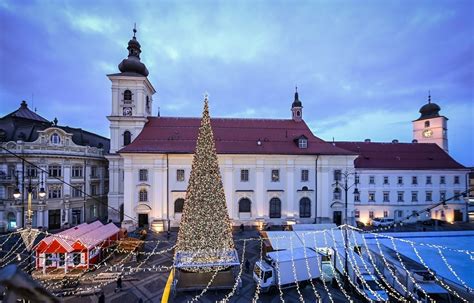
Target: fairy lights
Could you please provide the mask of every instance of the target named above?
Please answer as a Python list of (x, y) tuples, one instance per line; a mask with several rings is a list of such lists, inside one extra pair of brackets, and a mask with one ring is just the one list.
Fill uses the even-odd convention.
[(440, 279), (439, 279), (435, 273), (431, 271), (431, 270), (427, 265), (424, 260), (419, 253), (419, 252), (413, 244), (411, 244), (411, 246), (413, 249), (417, 257), (420, 261), (422, 265), (426, 268), (430, 275), (434, 277), (434, 279), (438, 282), (447, 290), (453, 294), (458, 298), (464, 302), (467, 303), (469, 301), (459, 295), (458, 293)]
[[(352, 250), (347, 246), (345, 246), (349, 244), (345, 241), (343, 241), (344, 249), (348, 252), (347, 256), (352, 269), (356, 275), (362, 283), (378, 300), (383, 301), (379, 294), (371, 289), (365, 280), (360, 272), (359, 268), (356, 264), (356, 262), (353, 258)], [(365, 294), (364, 290), (360, 290), (360, 289), (349, 276), (349, 272), (346, 272), (343, 264), (342, 266), (342, 259), (337, 248), (338, 245), (335, 241), (333, 230), (331, 230), (331, 237), (334, 243), (335, 252), (338, 257), (335, 259), (338, 259), (341, 265), (343, 275), (344, 275), (352, 286), (362, 295), (369, 301), (373, 301)], [(340, 230), (342, 231), (342, 227)]]
[[(304, 253), (305, 263), (308, 276), (309, 277), (311, 277), (310, 269), (306, 249), (303, 250)], [(319, 303), (320, 300), (321, 302), (321, 297), (319, 293), (318, 293), (312, 280), (314, 279), (309, 279), (309, 281), (311, 285), (315, 296)], [(307, 248), (306, 244), (304, 234), (302, 238), (303, 246), (303, 247)], [(321, 264), (321, 260), (319, 260), (318, 264)], [(322, 271), (320, 268), (320, 272), (322, 275)]]
[(204, 102), (204, 108), (195, 151), (192, 164), (192, 168), (185, 199), (184, 207), (181, 219), (174, 260), (175, 263), (184, 263), (180, 259), (180, 255), (193, 256), (188, 260), (183, 264), (189, 263), (189, 267), (179, 266), (184, 270), (199, 272), (213, 272), (216, 268), (223, 269), (227, 266), (216, 265), (212, 266), (191, 266), (198, 264), (219, 264), (228, 261), (223, 259), (227, 252), (235, 250), (232, 234), (232, 225), (228, 214), (224, 190), (221, 178), (209, 113), (208, 100), (206, 95)]
[[(293, 255), (293, 236), (290, 236), (290, 243), (291, 261), (292, 271), (294, 279), (296, 283), (296, 289), (299, 296), (299, 298), (300, 302), (304, 303), (305, 300), (304, 299), (302, 295), (300, 290), (298, 281), (297, 276), (294, 260)], [(310, 275), (307, 277), (311, 277), (311, 273)]]
[(440, 248), (437, 248), (437, 250), (441, 258), (449, 270), (456, 278), (468, 291), (469, 292), (474, 292), (474, 289), (473, 289), (466, 284), (465, 281), (462, 280), (454, 270), (447, 260)]

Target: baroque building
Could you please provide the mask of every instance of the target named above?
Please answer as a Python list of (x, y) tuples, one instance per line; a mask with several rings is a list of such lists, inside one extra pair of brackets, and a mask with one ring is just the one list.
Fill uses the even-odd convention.
[[(97, 219), (106, 219), (107, 215), (108, 171), (107, 161), (104, 156), (109, 148), (109, 139), (100, 136), (81, 129), (58, 125), (57, 118), (52, 123), (29, 109), (27, 104), (24, 100), (18, 109), (0, 119), (0, 189), (0, 230), (13, 229), (26, 226), (28, 192), (32, 193), (32, 227), (41, 227), (45, 229), (55, 229)], [(40, 192), (44, 188), (45, 198), (41, 197)]]
[[(447, 118), (438, 115), (439, 106), (430, 102), (421, 109), (421, 117), (413, 122), (414, 134), (419, 143), (326, 142), (313, 134), (303, 118), (303, 105), (296, 90), (288, 119), (249, 119), (211, 118), (229, 215), (235, 225), (241, 224), (254, 225), (262, 223), (274, 224), (328, 222), (354, 224), (356, 220), (367, 223), (374, 217), (400, 218), (466, 189), (466, 169), (447, 154)], [(112, 105), (110, 117), (111, 149), (108, 155), (110, 175), (109, 218), (128, 228), (149, 225), (168, 227), (179, 226), (200, 122), (200, 118), (167, 117), (153, 116), (150, 111), (155, 90), (148, 79), (148, 70), (140, 60), (141, 48), (134, 33), (128, 44), (128, 57), (119, 64), (120, 73), (108, 75), (112, 83)], [(464, 219), (466, 213), (461, 202), (451, 201), (444, 207), (431, 213), (431, 217), (451, 221)], [(345, 218), (345, 197), (340, 186), (342, 172), (359, 173), (349, 175), (349, 184), (357, 183), (358, 193), (349, 192), (347, 196), (347, 218)], [(419, 184), (412, 184), (413, 178), (419, 180)], [(432, 135), (424, 134), (429, 129)]]

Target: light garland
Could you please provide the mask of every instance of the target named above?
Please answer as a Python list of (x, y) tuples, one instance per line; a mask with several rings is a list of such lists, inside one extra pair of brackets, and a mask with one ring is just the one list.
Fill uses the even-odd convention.
[[(191, 172), (186, 193), (185, 201), (178, 234), (174, 262), (180, 264), (180, 268), (193, 272), (211, 272), (217, 269), (223, 269), (227, 267), (218, 264), (226, 263), (225, 257), (226, 253), (235, 251), (232, 233), (232, 224), (228, 214), (225, 194), (220, 173), (219, 166), (209, 112), (208, 99), (206, 95), (204, 102), (204, 107), (192, 164)], [(181, 255), (191, 256), (191, 259), (181, 260)], [(195, 267), (199, 263), (217, 265)]]
[[(294, 260), (293, 255), (293, 244), (292, 242), (293, 236), (290, 236), (290, 249), (291, 261), (293, 276), (296, 283), (296, 289), (299, 296), (299, 298), (300, 302), (304, 303), (305, 301), (302, 295), (300, 290), (298, 281), (297, 276)], [(310, 277), (311, 277), (310, 273), (309, 276)], [(306, 250), (306, 248), (303, 249)], [(309, 269), (308, 267), (307, 269)]]
[[(333, 277), (336, 281), (337, 284), (339, 288), (343, 294), (348, 300), (348, 301), (352, 303), (353, 302), (352, 298), (346, 291), (344, 287), (340, 281), (339, 280), (339, 275), (336, 270), (332, 261), (333, 261), (332, 256), (331, 259), (329, 263), (332, 271), (333, 273)], [(324, 231), (323, 235), (324, 237), (324, 241), (326, 245), (326, 247), (330, 247), (328, 242), (327, 239), (326, 233)], [(339, 258), (340, 260), (339, 256), (337, 256), (337, 250), (333, 250), (337, 257), (338, 260)], [(349, 281), (351, 280), (349, 279), (348, 279)], [(316, 244), (316, 239), (315, 242)]]
[[(344, 242), (344, 248), (347, 252), (347, 260), (353, 270), (355, 274), (368, 289), (378, 300), (381, 300), (380, 296), (375, 292), (371, 289), (359, 271), (359, 270), (358, 266), (354, 265), (349, 248), (347, 245), (346, 241), (342, 241)], [(369, 302), (373, 300), (369, 298), (365, 293), (363, 289), (361, 290), (351, 279), (342, 262), (341, 258), (337, 249), (335, 249), (336, 254), (337, 256), (343, 272), (343, 274), (352, 286), (366, 299), (367, 299)], [(333, 238), (334, 247), (337, 247), (337, 243), (336, 243), (334, 235), (333, 230), (331, 230), (332, 240)]]
[[(283, 296), (283, 292), (280, 283), (281, 279), (279, 265), (279, 259), (278, 254), (276, 254), (276, 258), (277, 260), (275, 270), (276, 270), (278, 279), (277, 283), (279, 292), (280, 301), (284, 303), (285, 302)], [(277, 245), (278, 247), (278, 240), (276, 240)]]
[[(362, 252), (360, 248), (360, 257), (363, 266), (365, 270), (371, 277), (379, 287), (385, 291), (390, 295), (399, 301), (404, 302), (408, 301), (402, 296), (394, 289), (390, 285), (385, 279), (384, 275), (379, 271), (376, 265), (374, 260), (372, 258), (370, 250), (369, 250), (364, 237), (362, 237), (365, 246), (369, 261), (371, 266), (374, 270), (380, 277), (383, 282), (388, 286), (388, 291), (385, 287), (379, 280), (377, 276), (373, 274), (369, 267), (369, 266), (365, 259), (362, 255)], [(353, 245), (359, 247), (357, 241), (356, 235), (354, 231), (351, 231), (351, 235), (353, 240)], [(358, 266), (356, 262), (356, 266)], [(352, 252), (355, 253), (357, 252)]]
[(241, 277), (243, 269), (243, 266), (245, 258), (246, 245), (246, 241), (244, 241), (243, 244), (242, 250), (241, 261), (239, 267), (239, 271), (234, 284), (230, 292), (221, 300), (219, 302), (223, 303), (228, 302), (231, 297), (233, 296), (237, 289), (237, 287), (241, 287), (238, 285), (241, 284)]
[[(388, 287), (390, 290), (390, 294), (394, 297), (399, 301), (404, 302), (408, 302), (394, 287), (387, 281), (384, 274), (379, 270), (377, 265), (374, 259), (373, 260), (372, 252), (371, 252), (365, 239), (362, 235), (361, 239), (362, 238), (366, 251), (369, 257), (369, 259), (373, 267), (382, 280)], [(385, 264), (387, 268), (389, 268), (391, 274), (394, 275), (394, 274), (391, 270), (389, 264), (385, 262), (385, 259), (383, 259)], [(356, 243), (355, 233), (352, 233), (353, 238)], [(382, 255), (383, 255), (383, 251), (379, 250), (381, 254)], [(398, 280), (395, 275), (394, 278)], [(364, 259), (363, 262), (365, 262)]]
[[(306, 245), (304, 233), (303, 234), (302, 240), (304, 249), (304, 253), (306, 268), (308, 275), (308, 277), (311, 277), (311, 274), (309, 265), (308, 258), (306, 250)], [(315, 296), (318, 301), (318, 302), (322, 302), (321, 297), (317, 291), (313, 282), (313, 279), (309, 279), (309, 281), (310, 283)], [(321, 261), (320, 256), (318, 256), (319, 260), (318, 264), (321, 264), (322, 260)], [(320, 269), (320, 274), (322, 274), (322, 272)], [(316, 249), (315, 252), (317, 252)]]
[[(254, 295), (252, 299), (252, 303), (258, 303), (259, 296), (260, 292), (260, 278), (257, 283), (257, 284)], [(260, 238), (260, 264), (262, 263), (263, 259), (263, 240), (264, 239)], [(252, 274), (253, 276), (253, 273)]]
[(413, 249), (420, 262), (427, 270), (429, 274), (433, 276), (435, 280), (441, 284), (444, 288), (453, 294), (458, 298), (464, 302), (466, 303), (470, 302), (458, 294), (455, 290), (451, 289), (451, 287), (445, 283), (440, 279), (437, 276), (434, 272), (432, 272), (430, 268), (429, 268), (424, 260), (419, 253), (419, 252), (413, 244), (411, 244), (411, 246)]
[(424, 294), (426, 298), (428, 298), (432, 301), (434, 301), (426, 292), (416, 281), (413, 276), (407, 268), (402, 259), (398, 251), (398, 249), (395, 243), (394, 238), (391, 239), (391, 240), (394, 250), (399, 261), (401, 265), (405, 271), (408, 277), (415, 286), (416, 287)]
[(201, 293), (194, 297), (190, 300), (188, 301), (189, 303), (196, 302), (207, 292), (210, 286), (214, 280), (217, 275), (219, 271), (220, 270), (216, 269), (213, 275), (206, 286), (201, 292)]
[(470, 287), (461, 279), (448, 262), (446, 258), (442, 252), (441, 249), (437, 248), (437, 250), (441, 258), (449, 270), (456, 278), (467, 290), (469, 292), (473, 292), (474, 290), (474, 289)]
[[(328, 293), (329, 301), (332, 303), (334, 303), (334, 299), (333, 299), (328, 287), (326, 284), (325, 277), (324, 275), (326, 274), (324, 271), (323, 267), (322, 260), (318, 263), (319, 269), (320, 274), (321, 272), (321, 280), (323, 283), (324, 290), (326, 290), (327, 295)], [(318, 251), (318, 246), (316, 240), (316, 234), (314, 233), (311, 234), (313, 235), (314, 249), (316, 251)], [(305, 248), (306, 246), (306, 237), (303, 237), (303, 241)], [(327, 252), (328, 252), (327, 248), (326, 251)]]

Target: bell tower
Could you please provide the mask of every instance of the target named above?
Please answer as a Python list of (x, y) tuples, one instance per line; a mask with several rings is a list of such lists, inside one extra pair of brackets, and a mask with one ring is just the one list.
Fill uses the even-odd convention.
[(429, 93), (428, 99), (428, 103), (422, 106), (419, 111), (421, 115), (418, 119), (413, 121), (413, 139), (418, 141), (420, 143), (435, 143), (448, 153), (448, 148), (447, 125), (448, 118), (444, 117), (438, 113), (442, 109), (435, 103), (431, 103), (431, 96)]
[(136, 37), (137, 30), (134, 27), (132, 39), (128, 43), (128, 57), (122, 60), (118, 67), (120, 73), (111, 74), (107, 75), (112, 84), (112, 101), (111, 114), (107, 117), (110, 122), (110, 152), (106, 157), (109, 162), (109, 191), (108, 195), (109, 211), (109, 218), (116, 222), (121, 222), (123, 219), (123, 177), (124, 167), (123, 160), (118, 151), (132, 142), (139, 135), (147, 121), (147, 117), (151, 116), (153, 97), (156, 91), (150, 82), (147, 77), (149, 73), (144, 63), (140, 62), (141, 46)]
[(106, 75), (112, 83), (112, 110), (111, 114), (108, 118), (110, 122), (111, 140), (111, 144), (110, 153), (114, 153), (130, 143), (138, 136), (147, 120), (147, 116), (151, 115), (153, 101), (152, 97), (155, 92), (155, 90), (147, 77), (149, 73), (145, 65), (140, 61), (141, 47), (135, 36), (137, 31), (134, 27), (132, 39), (128, 43), (128, 58), (124, 59), (118, 66), (120, 73)]
[(302, 103), (299, 99), (298, 90), (297, 92), (297, 87), (295, 87), (295, 94), (291, 109), (292, 113), (292, 119), (297, 122), (298, 122), (302, 121), (302, 117), (303, 113), (302, 109), (303, 109)]

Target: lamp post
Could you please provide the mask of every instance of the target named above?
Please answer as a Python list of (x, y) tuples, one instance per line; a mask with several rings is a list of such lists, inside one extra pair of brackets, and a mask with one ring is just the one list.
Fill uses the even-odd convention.
[[(33, 195), (32, 176), (28, 172), (27, 203), (28, 203), (27, 208), (26, 224), (23, 224), (23, 230), (20, 232), (28, 252), (28, 260), (27, 271), (31, 266), (31, 249), (34, 242), (38, 234), (38, 230), (32, 228), (32, 203)], [(41, 185), (40, 190), (38, 193), (38, 198), (43, 199), (46, 195), (44, 188), (44, 182), (43, 173), (42, 171)], [(17, 179), (17, 187), (14, 192), (14, 198), (19, 200), (20, 196), (24, 202), (24, 195), (20, 191), (18, 185), (18, 177)], [(24, 179), (23, 181), (22, 188), (25, 188)], [(22, 205), (24, 208), (24, 204), (22, 201)]]
[[(349, 249), (348, 245), (347, 224), (348, 226), (348, 190), (354, 186), (354, 190), (353, 194), (360, 194), (357, 187), (358, 181), (358, 176), (357, 172), (350, 172), (346, 171), (344, 172), (339, 172), (339, 176), (336, 176), (336, 180), (335, 187), (344, 189), (345, 197), (344, 209), (345, 207), (344, 223), (346, 226), (344, 226), (344, 246), (345, 260), (344, 264), (346, 276), (345, 278), (346, 286), (348, 282), (348, 259), (347, 250)], [(348, 181), (351, 175), (354, 175), (354, 181), (351, 185)], [(338, 181), (343, 177), (342, 184)]]

